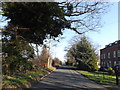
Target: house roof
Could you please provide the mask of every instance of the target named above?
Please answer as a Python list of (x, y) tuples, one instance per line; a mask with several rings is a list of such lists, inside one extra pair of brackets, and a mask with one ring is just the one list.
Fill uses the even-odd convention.
[[(106, 48), (103, 48), (103, 49), (116, 45), (120, 44), (120, 40), (118, 40), (112, 43), (109, 43), (109, 44), (104, 47)], [(101, 50), (102, 50), (102, 49), (101, 48)]]

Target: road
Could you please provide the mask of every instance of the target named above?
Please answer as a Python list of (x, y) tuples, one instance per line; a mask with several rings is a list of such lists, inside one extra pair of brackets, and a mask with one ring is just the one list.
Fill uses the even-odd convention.
[(58, 69), (53, 72), (49, 75), (47, 76), (35, 86), (32, 88), (42, 88), (40, 89), (46, 88), (51, 89), (49, 88), (54, 89), (58, 89), (56, 90), (61, 89), (63, 89), (61, 90), (68, 88), (68, 89), (72, 89), (79, 90), (77, 89), (83, 90), (81, 89), (90, 90), (107, 90), (101, 85), (97, 84), (94, 82), (90, 80), (89, 80), (80, 74), (76, 72), (76, 71), (69, 68), (63, 67), (62, 67)]

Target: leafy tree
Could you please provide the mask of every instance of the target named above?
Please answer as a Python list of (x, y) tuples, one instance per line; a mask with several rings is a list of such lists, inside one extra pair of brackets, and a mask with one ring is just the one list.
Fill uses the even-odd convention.
[[(31, 43), (33, 43), (37, 45), (43, 44), (43, 40), (44, 40), (50, 36), (50, 38), (55, 38), (63, 34), (63, 30), (65, 30), (65, 28), (72, 30), (80, 34), (84, 33), (88, 31), (93, 31), (97, 29), (100, 24), (100, 17), (103, 13), (104, 12), (107, 5), (106, 3), (98, 2), (84, 2), (80, 1), (82, 2), (60, 2), (62, 3), (54, 2), (33, 2), (35, 3), (27, 2), (12, 2), (2, 3), (2, 16), (6, 17), (6, 20), (10, 20), (8, 21), (8, 25), (4, 28), (0, 28), (3, 32), (3, 36), (2, 37), (4, 42), (5, 42), (3, 46), (4, 47), (3, 50), (4, 53), (8, 53), (9, 60), (7, 60), (7, 61), (15, 59), (14, 56), (17, 58), (18, 57), (20, 57), (20, 60), (22, 60), (21, 58), (22, 56), (23, 58), (28, 57), (33, 57), (33, 50), (31, 46), (28, 45)], [(23, 57), (23, 56), (22, 53), (28, 53)], [(74, 57), (77, 58), (77, 56)]]
[(7, 17), (7, 19), (10, 19), (8, 26), (6, 28), (8, 32), (13, 33), (17, 32), (18, 35), (22, 36), (25, 40), (31, 42), (29, 43), (42, 44), (44, 39), (46, 38), (47, 34), (48, 34), (53, 37), (57, 37), (60, 34), (62, 34), (62, 31), (60, 31), (69, 25), (67, 21), (64, 16), (64, 12), (63, 9), (59, 8), (58, 4), (56, 3), (50, 3), (45, 2), (41, 3), (42, 2), (32, 3), (28, 2), (25, 2), (21, 3), (3, 3), (3, 10), (4, 14), (2, 15)]
[(2, 63), (3, 67), (3, 73), (9, 74), (7, 73), (12, 74), (12, 73), (14, 74), (16, 72), (22, 72), (27, 70), (31, 70), (32, 69), (32, 65), (31, 61), (28, 61), (28, 59), (30, 59), (34, 57), (34, 49), (29, 45), (30, 44), (26, 42), (20, 38), (16, 37), (18, 38), (12, 38), (14, 37), (10, 38), (9, 36), (5, 35), (2, 37), (2, 45), (3, 59), (2, 61), (3, 65)]
[(58, 58), (54, 58), (53, 61), (52, 65), (54, 66), (58, 66), (63, 64), (62, 63)]
[(66, 65), (72, 65), (70, 66), (74, 65), (75, 62), (76, 64), (76, 60), (72, 59), (67, 59)]
[(96, 54), (95, 51), (95, 50), (92, 45), (86, 37), (82, 37), (79, 41), (72, 46), (68, 51), (71, 53), (69, 53), (76, 61), (77, 63), (78, 61), (78, 68), (85, 70), (88, 70), (93, 71), (98, 69), (97, 63), (98, 59)]
[[(60, 2), (62, 3), (54, 2), (33, 2), (35, 3), (27, 2), (12, 2), (2, 3), (3, 5), (2, 9), (3, 13), (2, 15), (6, 17), (6, 19), (10, 19), (10, 20), (6, 29), (5, 32), (8, 32), (14, 34), (16, 31), (17, 33), (17, 34), (21, 36), (27, 41), (31, 43), (40, 44), (42, 44), (44, 39), (46, 39), (48, 34), (53, 38), (59, 36), (65, 28), (67, 28), (76, 32), (79, 34), (81, 34), (89, 31), (93, 31), (99, 28), (98, 26), (100, 26), (100, 17), (104, 12), (107, 5), (108, 7), (108, 4), (101, 2), (76, 2), (72, 1), (70, 2)], [(80, 30), (82, 31), (79, 31)]]

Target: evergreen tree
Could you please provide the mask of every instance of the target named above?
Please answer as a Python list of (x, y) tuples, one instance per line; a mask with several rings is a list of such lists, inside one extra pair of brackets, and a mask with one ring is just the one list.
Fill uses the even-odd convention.
[(73, 56), (76, 61), (77, 63), (78, 61), (78, 66), (77, 67), (81, 69), (86, 70), (93, 71), (98, 69), (98, 65), (97, 64), (98, 60), (97, 55), (95, 52), (95, 49), (94, 48), (90, 42), (86, 37), (83, 37), (80, 39), (81, 40), (74, 44), (75, 47), (72, 46), (69, 50), (70, 53), (68, 53), (72, 55), (72, 58)]

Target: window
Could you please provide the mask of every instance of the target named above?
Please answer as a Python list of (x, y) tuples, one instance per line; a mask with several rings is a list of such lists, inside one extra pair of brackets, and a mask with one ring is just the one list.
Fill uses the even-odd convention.
[(120, 57), (120, 51), (119, 49), (117, 55), (118, 53), (118, 57)]
[(109, 61), (109, 67), (111, 67), (111, 61)]
[(108, 53), (108, 58), (110, 58), (110, 53)]
[(107, 67), (109, 67), (109, 62), (105, 62), (107, 63)]
[(109, 46), (112, 46), (112, 43), (110, 43)]
[(104, 62), (102, 62), (102, 66), (104, 66)]
[(114, 57), (116, 57), (116, 51), (114, 51), (113, 54)]
[(104, 59), (103, 54), (101, 54), (101, 59)]
[(119, 43), (117, 42), (116, 40), (115, 44)]
[(103, 66), (103, 61), (101, 61), (101, 65)]
[(102, 55), (101, 53), (100, 59), (102, 59)]
[(107, 66), (107, 62), (105, 60), (104, 64), (105, 68)]
[(116, 61), (114, 61), (114, 67), (116, 65)]
[(103, 62), (103, 66), (105, 66), (105, 62)]
[(104, 55), (104, 60), (105, 58), (105, 53)]

